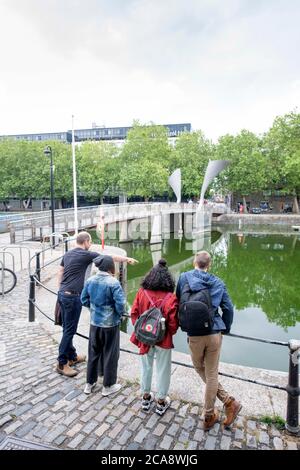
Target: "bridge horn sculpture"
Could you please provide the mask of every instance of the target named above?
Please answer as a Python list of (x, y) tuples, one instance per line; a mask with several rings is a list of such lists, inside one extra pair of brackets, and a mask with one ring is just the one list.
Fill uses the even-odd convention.
[(169, 184), (173, 190), (177, 198), (177, 203), (181, 203), (181, 171), (180, 169), (176, 169), (170, 176), (168, 179), (168, 182)]
[(207, 213), (209, 212), (204, 209), (204, 196), (206, 191), (208, 187), (217, 175), (223, 171), (231, 163), (227, 160), (211, 160), (208, 164), (205, 174), (201, 190), (200, 199), (197, 209), (196, 214), (196, 232), (201, 232), (205, 231), (210, 230), (211, 224), (211, 213)]
[[(157, 264), (162, 255), (162, 231), (168, 239), (170, 235), (170, 214), (163, 214), (161, 213), (153, 215), (152, 221), (150, 245), (152, 256), (153, 265)], [(175, 194), (177, 199), (177, 203), (180, 204), (181, 202), (181, 169), (176, 169), (170, 176), (168, 179), (168, 182)], [(179, 214), (174, 214), (174, 232), (178, 229), (178, 234), (179, 238), (182, 238), (183, 231), (182, 228), (182, 213), (180, 208)]]

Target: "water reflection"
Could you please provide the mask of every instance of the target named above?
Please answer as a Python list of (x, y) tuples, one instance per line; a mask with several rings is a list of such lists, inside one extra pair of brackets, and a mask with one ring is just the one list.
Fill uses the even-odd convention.
[(241, 238), (240, 234), (229, 234), (229, 251), (216, 250), (213, 259), (213, 272), (225, 281), (236, 309), (242, 310), (251, 307), (259, 307), (266, 315), (269, 321), (286, 329), (300, 322), (300, 298), (298, 290), (300, 278), (300, 240), (298, 236), (270, 235), (248, 235)]

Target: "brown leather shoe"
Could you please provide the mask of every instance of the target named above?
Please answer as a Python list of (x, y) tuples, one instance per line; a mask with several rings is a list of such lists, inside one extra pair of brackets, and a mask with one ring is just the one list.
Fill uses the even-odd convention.
[(222, 424), (225, 426), (229, 426), (233, 423), (236, 418), (242, 407), (241, 403), (232, 397), (230, 397), (230, 400), (224, 405), (226, 417)]
[(205, 416), (204, 419), (203, 427), (204, 431), (207, 431), (213, 427), (215, 423), (219, 420), (219, 413), (216, 409), (213, 414), (208, 416)]
[(69, 366), (72, 366), (76, 364), (81, 363), (86, 361), (86, 355), (77, 355), (76, 359), (74, 360), (69, 360), (68, 363)]
[(79, 372), (73, 369), (67, 364), (64, 365), (58, 364), (56, 368), (57, 372), (62, 375), (69, 377), (73, 377), (77, 375), (78, 373)]

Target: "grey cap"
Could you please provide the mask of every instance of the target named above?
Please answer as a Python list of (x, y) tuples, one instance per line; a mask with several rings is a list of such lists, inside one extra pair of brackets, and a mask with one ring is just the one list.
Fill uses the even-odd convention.
[(108, 255), (99, 255), (98, 257), (94, 258), (93, 263), (94, 261), (95, 266), (101, 271), (114, 273), (115, 271), (115, 265), (112, 257)]

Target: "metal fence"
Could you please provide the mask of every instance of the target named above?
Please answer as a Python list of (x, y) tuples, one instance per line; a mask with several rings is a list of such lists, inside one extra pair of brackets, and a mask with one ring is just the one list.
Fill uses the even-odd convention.
[[(298, 435), (300, 431), (299, 422), (299, 397), (300, 393), (299, 382), (299, 367), (300, 341), (292, 339), (287, 342), (266, 339), (234, 334), (229, 334), (230, 337), (270, 344), (288, 348), (289, 360), (288, 382), (286, 386), (264, 382), (259, 380), (250, 379), (227, 373), (219, 372), (219, 375), (230, 378), (274, 389), (285, 391), (287, 395), (286, 430), (293, 435)], [(36, 285), (57, 296), (56, 292), (44, 285), (41, 281), (41, 270), (46, 267), (61, 259), (62, 255), (46, 264), (41, 268), (40, 258), (42, 254), (42, 251), (35, 254), (29, 261), (29, 275), (30, 279), (29, 296), (29, 322), (35, 322), (35, 308), (49, 320), (54, 323), (54, 319), (48, 315), (37, 305), (35, 295)], [(119, 270), (119, 279), (122, 286), (124, 281), (122, 277), (123, 269), (123, 263), (120, 263)], [(194, 366), (178, 361), (172, 361), (172, 364), (190, 368)], [(69, 238), (63, 239), (64, 251), (68, 251)], [(130, 354), (137, 355), (139, 354), (128, 349), (120, 348), (121, 351)], [(89, 340), (88, 336), (82, 334), (77, 332), (76, 335), (80, 337)], [(36, 262), (33, 269), (31, 265), (34, 260)], [(57, 242), (56, 246), (61, 246), (61, 242)], [(123, 316), (130, 318), (130, 315), (127, 314)], [(50, 247), (45, 250), (52, 249)]]

